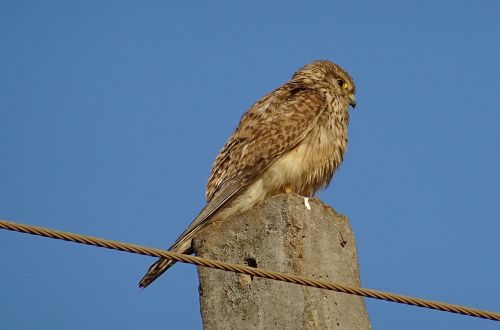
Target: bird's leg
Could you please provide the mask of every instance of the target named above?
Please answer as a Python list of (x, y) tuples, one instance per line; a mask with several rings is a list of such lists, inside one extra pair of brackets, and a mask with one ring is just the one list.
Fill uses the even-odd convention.
[(284, 188), (284, 190), (286, 194), (293, 193), (293, 191), (291, 185), (285, 185)]

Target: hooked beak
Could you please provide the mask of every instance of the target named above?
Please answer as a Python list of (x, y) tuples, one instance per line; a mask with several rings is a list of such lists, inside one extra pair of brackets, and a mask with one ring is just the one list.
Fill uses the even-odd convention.
[(354, 95), (355, 94), (350, 94), (349, 97), (349, 101), (350, 99), (349, 105), (352, 106), (353, 110), (356, 106), (356, 99)]

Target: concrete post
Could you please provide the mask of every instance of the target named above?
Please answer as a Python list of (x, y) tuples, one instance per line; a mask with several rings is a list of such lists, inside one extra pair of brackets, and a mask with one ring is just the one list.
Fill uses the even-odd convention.
[[(347, 218), (318, 200), (287, 194), (269, 198), (250, 210), (221, 222), (211, 224), (194, 241), (195, 255), (216, 259), (347, 284), (356, 286), (360, 285), (359, 273), (354, 236)], [(371, 329), (364, 302), (361, 297), (258, 278), (198, 266), (200, 299), (204, 329)]]

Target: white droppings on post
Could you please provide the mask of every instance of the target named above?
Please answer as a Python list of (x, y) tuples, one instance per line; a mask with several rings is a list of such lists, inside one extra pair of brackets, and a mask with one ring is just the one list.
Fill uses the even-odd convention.
[(304, 198), (304, 203), (305, 207), (309, 210), (311, 210), (311, 207), (309, 203), (309, 198), (305, 197)]

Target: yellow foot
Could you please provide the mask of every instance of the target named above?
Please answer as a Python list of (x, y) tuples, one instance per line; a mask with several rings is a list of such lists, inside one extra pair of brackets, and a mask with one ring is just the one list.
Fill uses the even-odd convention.
[(285, 193), (293, 193), (293, 191), (291, 187), (292, 186), (285, 186), (284, 189)]

